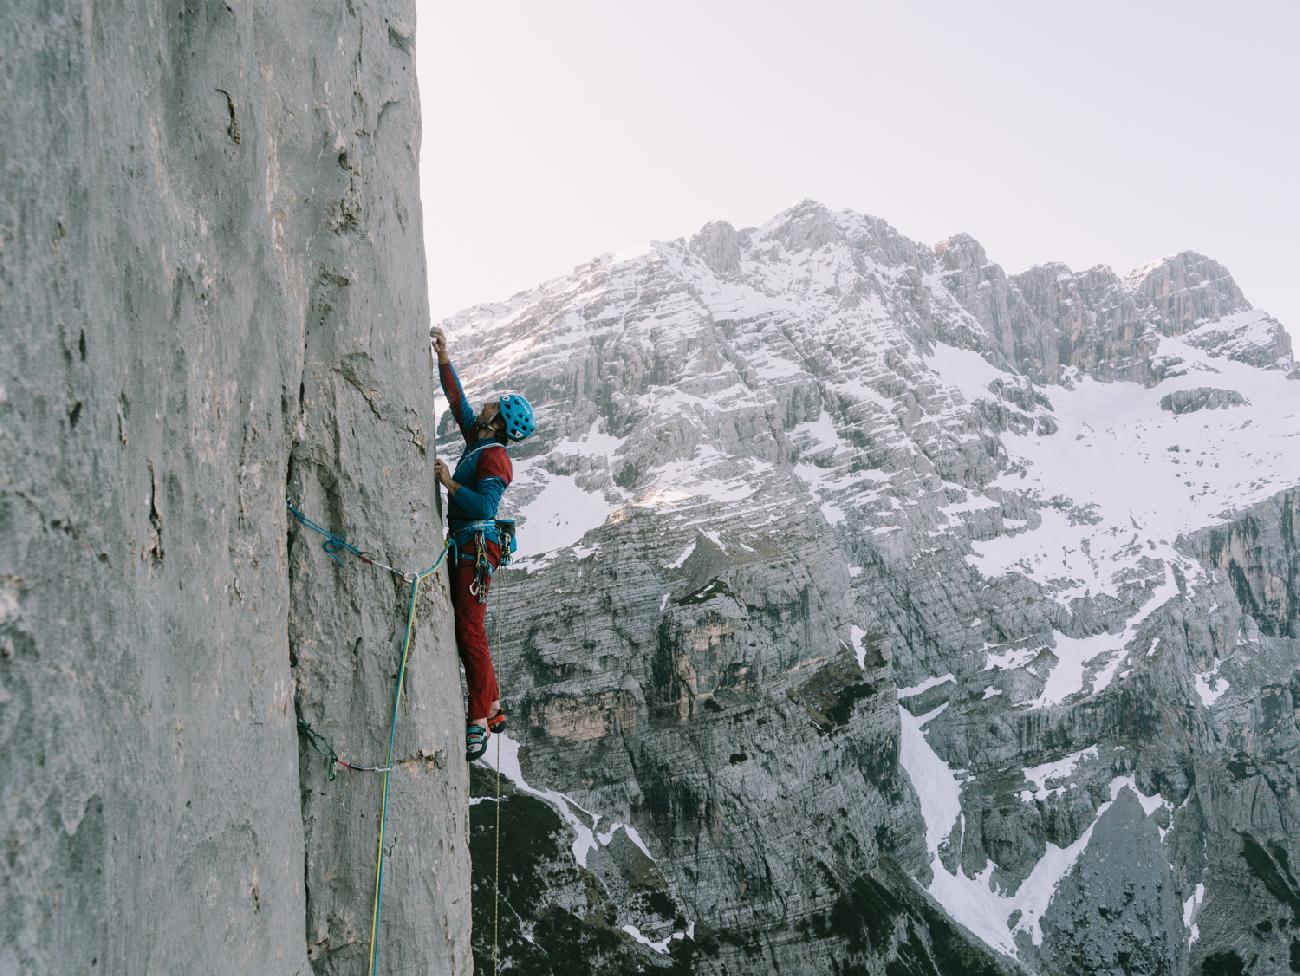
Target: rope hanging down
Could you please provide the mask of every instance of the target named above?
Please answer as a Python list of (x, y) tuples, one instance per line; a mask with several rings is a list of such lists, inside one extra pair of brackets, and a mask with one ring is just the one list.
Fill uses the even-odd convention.
[(434, 573), (445, 558), (448, 549), (445, 545), (443, 551), (436, 562), (430, 568), (414, 574), (410, 579), (410, 598), (402, 654), (395, 691), (386, 764), (388, 768), (383, 774), (383, 794), (381, 806), (381, 818), (377, 847), (375, 893), (370, 944), (370, 976), (374, 976), (377, 964), (377, 935), (382, 905), (383, 866), (383, 845), (385, 833), (391, 769), (393, 764), (393, 754), (398, 710), (413, 632), (419, 583)]
[[(493, 934), (493, 976), (497, 976), (498, 968), (498, 941), (501, 821), (501, 760), (500, 756), (501, 736), (497, 732), (496, 753), (495, 854), (494, 877)], [(494, 630), (493, 645), (497, 652), (499, 663), (501, 659), (501, 647), (499, 638), (500, 626), (500, 603), (493, 612), (493, 626)]]
[(364, 562), (392, 573), (410, 584), (410, 591), (404, 640), (394, 696), (386, 764), (381, 767), (367, 767), (350, 764), (340, 759), (327, 739), (300, 719), (299, 727), (307, 736), (314, 749), (330, 760), (330, 780), (334, 779), (334, 768), (337, 763), (358, 771), (379, 772), (383, 773), (383, 786), (380, 827), (378, 837), (374, 895), (369, 957), (369, 976), (374, 976), (377, 970), (378, 952), (377, 936), (382, 910), (383, 854), (390, 780), (392, 769), (396, 727), (400, 702), (413, 634), (419, 584), (437, 571), (449, 551), (449, 543), (445, 543), (442, 551), (433, 565), (422, 571), (406, 573), (377, 560), (305, 515), (291, 500), (286, 499), (288, 511), (305, 527), (325, 537), (322, 548), (336, 564), (342, 565), (337, 553), (348, 552)]

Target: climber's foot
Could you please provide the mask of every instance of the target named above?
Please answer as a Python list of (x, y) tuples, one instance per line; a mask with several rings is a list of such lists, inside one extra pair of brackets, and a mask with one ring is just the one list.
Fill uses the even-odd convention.
[(466, 760), (471, 762), (479, 758), (486, 752), (488, 739), (490, 734), (487, 728), (477, 724), (473, 724), (466, 727)]
[(498, 708), (494, 714), (488, 720), (488, 728), (491, 733), (498, 734), (505, 729), (507, 722), (507, 717), (503, 710)]

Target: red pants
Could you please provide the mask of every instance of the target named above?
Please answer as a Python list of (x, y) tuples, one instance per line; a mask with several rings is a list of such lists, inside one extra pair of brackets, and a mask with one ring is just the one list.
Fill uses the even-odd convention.
[[(465, 671), (468, 690), (468, 720), (490, 717), (490, 706), (499, 699), (500, 694), (491, 657), (485, 626), (487, 604), (469, 590), (476, 576), (476, 567), (472, 561), (458, 562), (450, 567), (450, 589), (455, 619), (455, 637), (461, 661)], [(499, 560), (500, 550), (495, 544), (488, 543), (489, 558), (494, 566)], [(486, 596), (492, 578), (486, 575), (482, 582), (482, 596)]]

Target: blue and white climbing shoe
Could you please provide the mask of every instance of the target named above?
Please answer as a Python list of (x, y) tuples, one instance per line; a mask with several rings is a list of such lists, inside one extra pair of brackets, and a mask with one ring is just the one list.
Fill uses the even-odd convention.
[(486, 752), (488, 739), (490, 734), (488, 729), (476, 724), (466, 726), (466, 760), (471, 762), (479, 758)]

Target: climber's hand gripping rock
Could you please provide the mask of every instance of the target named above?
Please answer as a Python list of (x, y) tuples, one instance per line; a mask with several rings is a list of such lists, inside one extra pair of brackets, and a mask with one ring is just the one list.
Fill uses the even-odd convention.
[(439, 364), (445, 364), (449, 362), (446, 344), (446, 337), (444, 331), (434, 326), (430, 331), (431, 340), (436, 357)]

